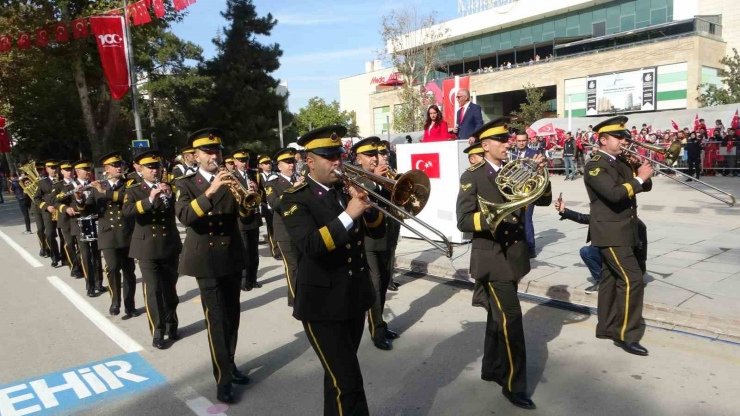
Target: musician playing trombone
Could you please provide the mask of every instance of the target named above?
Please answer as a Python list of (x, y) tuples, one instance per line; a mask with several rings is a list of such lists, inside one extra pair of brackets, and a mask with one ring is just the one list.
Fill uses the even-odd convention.
[(628, 117), (618, 116), (606, 120), (593, 127), (598, 136), (599, 151), (585, 167), (584, 181), (590, 200), (589, 238), (594, 246), (600, 248), (603, 264), (598, 296), (598, 322), (596, 330), (596, 338), (609, 339), (629, 353), (644, 356), (649, 352), (639, 342), (644, 332), (642, 313), (644, 289), (643, 275), (636, 255), (639, 239), (636, 194), (651, 191), (653, 169), (647, 160), (634, 171), (632, 164), (623, 156), (626, 140), (632, 136), (625, 127)]
[[(460, 231), (473, 233), (470, 271), (475, 283), (473, 305), (485, 307), (488, 312), (481, 373), (482, 380), (496, 382), (502, 386), (502, 393), (513, 405), (526, 409), (536, 408), (533, 402), (527, 395), (526, 364), (526, 351), (521, 308), (517, 294), (518, 283), (530, 270), (529, 249), (525, 240), (525, 206), (520, 208), (503, 218), (495, 229), (490, 229), (487, 216), (482, 213), (479, 197), (496, 204), (508, 202), (495, 182), (503, 168), (510, 148), (507, 118), (499, 118), (486, 123), (474, 133), (474, 144), (479, 143), (483, 151), (484, 160), (467, 168), (460, 179), (460, 189), (457, 201), (457, 226)], [(550, 205), (552, 197), (549, 182), (539, 198), (531, 202), (540, 206)], [(541, 170), (544, 166), (544, 159), (540, 154), (531, 159), (536, 169)]]

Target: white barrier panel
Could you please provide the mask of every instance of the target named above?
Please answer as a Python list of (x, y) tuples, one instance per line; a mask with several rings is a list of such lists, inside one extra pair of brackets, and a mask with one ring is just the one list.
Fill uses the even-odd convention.
[[(459, 189), (459, 178), (469, 165), (467, 155), (462, 151), (468, 146), (467, 141), (447, 141), (441, 142), (406, 144), (396, 145), (397, 163), (398, 171), (403, 173), (412, 169), (424, 170), (430, 178), (431, 187), (430, 192), (430, 197), (423, 211), (417, 217), (441, 232), (448, 238), (451, 243), (462, 243), (466, 237), (457, 229), (456, 208), (456, 202)], [(441, 241), (438, 237), (419, 226), (414, 222), (407, 219), (406, 223), (432, 240)], [(402, 226), (401, 231), (401, 237), (420, 238), (415, 234)]]

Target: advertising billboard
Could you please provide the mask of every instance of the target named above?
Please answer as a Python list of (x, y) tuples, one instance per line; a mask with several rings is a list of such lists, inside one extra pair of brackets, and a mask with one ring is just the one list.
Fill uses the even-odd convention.
[(592, 116), (622, 112), (654, 111), (656, 107), (656, 68), (652, 67), (627, 72), (590, 76), (586, 77), (587, 116)]

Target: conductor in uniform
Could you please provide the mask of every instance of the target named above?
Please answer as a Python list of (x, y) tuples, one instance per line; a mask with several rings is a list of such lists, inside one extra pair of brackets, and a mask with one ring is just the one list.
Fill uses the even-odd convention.
[(58, 175), (59, 162), (53, 159), (43, 162), (48, 176), (39, 180), (36, 192), (33, 199), (35, 205), (41, 210), (45, 234), (45, 241), (49, 250), (52, 261), (51, 266), (55, 268), (59, 266), (61, 259), (58, 242), (56, 238), (57, 220), (57, 211), (54, 205), (55, 199), (57, 194), (54, 193), (54, 187), (59, 184)]
[[(241, 290), (250, 291), (254, 288), (262, 288), (261, 284), (257, 282), (257, 274), (259, 266), (259, 253), (258, 249), (259, 239), (259, 229), (262, 224), (261, 216), (258, 205), (256, 209), (250, 210), (250, 215), (238, 218), (239, 229), (244, 247), (245, 251), (246, 267)], [(253, 192), (261, 198), (262, 194), (258, 185), (259, 179), (252, 177), (249, 173), (249, 152), (245, 149), (241, 149), (233, 154), (235, 169), (234, 175), (245, 188)]]
[(369, 413), (357, 351), (361, 341), (366, 312), (373, 303), (375, 296), (364, 253), (363, 243), (365, 222), (371, 223), (377, 220), (380, 213), (369, 205), (366, 193), (349, 184), (345, 194), (340, 178), (334, 171), (341, 168), (344, 149), (340, 138), (346, 134), (346, 128), (339, 126), (329, 126), (308, 132), (297, 141), (306, 149), (309, 172), (304, 182), (285, 191), (281, 204), (283, 221), (292, 241), (298, 249), (298, 273), (293, 316), (302, 322), (309, 341), (324, 369), (324, 415), (368, 415)]
[[(527, 395), (526, 364), (526, 351), (521, 308), (517, 293), (518, 282), (530, 271), (529, 250), (525, 240), (525, 208), (523, 207), (504, 218), (495, 230), (491, 230), (479, 204), (478, 195), (491, 203), (503, 203), (508, 202), (494, 181), (505, 165), (509, 148), (509, 132), (506, 118), (500, 118), (489, 122), (473, 133), (474, 144), (479, 143), (484, 152), (484, 160), (467, 168), (460, 179), (460, 188), (457, 201), (457, 227), (461, 232), (473, 232), (471, 259), (471, 275), (475, 281), (473, 305), (485, 307), (488, 312), (485, 336), (481, 378), (486, 381), (492, 381), (502, 385), (502, 393), (512, 404), (525, 409), (535, 409), (535, 404)], [(552, 194), (549, 182), (540, 199), (532, 202), (545, 207), (551, 203)], [(543, 167), (543, 157), (537, 156), (533, 160)]]
[(238, 370), (234, 362), (240, 318), (240, 293), (241, 274), (245, 267), (243, 246), (237, 223), (239, 218), (255, 214), (243, 205), (243, 195), (238, 200), (230, 189), (232, 178), (228, 170), (220, 171), (223, 132), (215, 128), (207, 128), (192, 133), (188, 139), (199, 166), (197, 170), (176, 182), (176, 215), (180, 222), (187, 227), (179, 269), (180, 275), (195, 276), (201, 295), (201, 302), (205, 317), (213, 373), (217, 386), (217, 400), (229, 403), (234, 402), (233, 384), (248, 384), (249, 378)]
[(295, 175), (295, 158), (296, 150), (291, 148), (282, 148), (274, 155), (279, 173), (276, 178), (266, 183), (265, 188), (266, 198), (274, 213), (273, 218), (273, 235), (277, 248), (283, 260), (288, 290), (288, 307), (294, 305), (296, 283), (298, 264), (298, 249), (291, 240), (282, 218), (282, 199), (286, 190), (305, 181), (305, 177), (299, 177)]
[(174, 195), (168, 183), (157, 183), (157, 178), (161, 177), (163, 166), (159, 151), (150, 149), (137, 155), (133, 161), (140, 166), (142, 182), (128, 185), (124, 199), (123, 210), (124, 216), (133, 218), (135, 222), (129, 253), (129, 257), (137, 259), (142, 274), (144, 299), (153, 346), (158, 349), (163, 349), (169, 346), (164, 339), (165, 333), (170, 341), (178, 341), (178, 320), (176, 311), (179, 300), (176, 289), (178, 274), (179, 254), (183, 248), (175, 220), (175, 206)]
[(642, 315), (644, 288), (643, 275), (636, 252), (640, 241), (636, 194), (651, 191), (653, 169), (647, 160), (635, 170), (631, 163), (622, 156), (622, 147), (631, 135), (625, 126), (629, 118), (618, 115), (594, 126), (594, 131), (598, 134), (599, 150), (585, 167), (584, 181), (590, 200), (589, 238), (593, 246), (599, 248), (602, 256), (602, 269), (598, 295), (598, 322), (596, 330), (596, 338), (609, 339), (629, 353), (642, 356), (648, 355), (648, 350), (639, 343), (644, 333)]

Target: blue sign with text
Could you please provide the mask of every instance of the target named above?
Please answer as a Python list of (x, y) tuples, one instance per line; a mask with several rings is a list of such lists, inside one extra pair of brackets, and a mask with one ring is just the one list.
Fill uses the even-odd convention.
[(109, 401), (116, 397), (125, 396), (166, 383), (165, 378), (137, 353), (130, 353), (97, 362), (5, 385), (0, 387), (0, 416), (43, 415), (43, 416), (61, 413), (73, 413), (72, 410), (104, 400)]
[(132, 146), (135, 148), (148, 148), (150, 147), (149, 142), (149, 140), (136, 140), (132, 141)]

